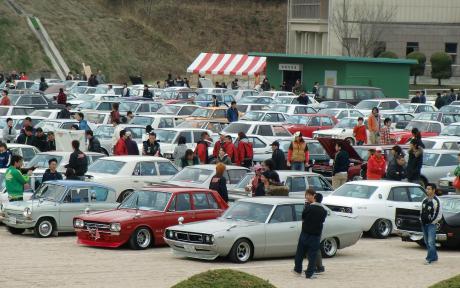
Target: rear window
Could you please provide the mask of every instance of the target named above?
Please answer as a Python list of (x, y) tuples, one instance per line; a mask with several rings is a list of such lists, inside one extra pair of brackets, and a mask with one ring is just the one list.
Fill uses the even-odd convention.
[(349, 197), (352, 198), (369, 199), (372, 195), (377, 189), (379, 187), (375, 186), (362, 185), (354, 184), (345, 184), (338, 188), (333, 194), (335, 196)]
[(249, 129), (251, 125), (250, 124), (238, 123), (231, 123), (230, 125), (226, 127), (223, 131), (226, 133), (240, 133), (238, 132), (248, 133)]

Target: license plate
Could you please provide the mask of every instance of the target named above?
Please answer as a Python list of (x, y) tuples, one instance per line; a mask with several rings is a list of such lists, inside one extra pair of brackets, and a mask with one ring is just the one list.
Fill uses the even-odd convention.
[(17, 219), (14, 217), (10, 217), (9, 220), (10, 223), (13, 224), (17, 224)]
[(184, 245), (184, 250), (188, 252), (194, 252), (196, 251), (194, 246), (192, 245)]

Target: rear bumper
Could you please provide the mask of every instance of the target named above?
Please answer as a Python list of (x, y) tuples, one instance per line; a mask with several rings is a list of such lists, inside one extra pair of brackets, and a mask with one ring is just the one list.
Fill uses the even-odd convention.
[[(414, 242), (417, 241), (423, 240), (423, 233), (421, 232), (402, 230), (396, 230), (395, 233), (399, 236), (401, 237), (402, 241)], [(436, 241), (438, 242), (442, 242), (447, 241), (447, 234), (443, 233), (436, 233)]]
[[(179, 241), (168, 239), (163, 236), (164, 241), (170, 246), (172, 250), (174, 255), (204, 260), (213, 260), (220, 256), (221, 256), (217, 249), (216, 245), (187, 243)], [(184, 248), (187, 246), (189, 248)]]
[(119, 247), (128, 241), (118, 232), (99, 232), (98, 236), (89, 233), (87, 230), (79, 229), (75, 229), (77, 236), (77, 243), (82, 245), (98, 247), (115, 248)]

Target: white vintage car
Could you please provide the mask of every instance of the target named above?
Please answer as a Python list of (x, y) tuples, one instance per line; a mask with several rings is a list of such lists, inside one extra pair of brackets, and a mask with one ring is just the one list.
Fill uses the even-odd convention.
[(165, 158), (150, 156), (140, 156), (135, 155), (131, 156), (116, 156), (106, 157), (99, 159), (89, 166), (86, 176), (89, 180), (106, 185), (115, 189), (117, 193), (118, 202), (122, 200), (135, 189), (139, 189), (152, 182), (160, 182), (170, 180), (171, 176), (176, 174), (178, 170), (172, 162)]
[[(187, 147), (194, 150), (198, 142), (201, 138), (201, 134), (206, 131), (210, 136), (212, 133), (212, 131), (204, 129), (196, 128), (183, 128), (175, 127), (177, 128), (159, 129), (155, 129), (156, 137), (160, 144), (161, 154), (165, 157), (169, 159), (173, 159), (173, 153), (175, 148), (178, 144), (179, 137), (181, 136), (185, 137)], [(143, 143), (139, 144), (139, 150), (142, 151), (143, 147)]]
[[(331, 129), (319, 130), (313, 132), (313, 139), (321, 138), (325, 138), (340, 139), (346, 140), (352, 145), (356, 145), (356, 140), (353, 134), (353, 128), (357, 125), (357, 121), (358, 117), (345, 117)], [(367, 119), (364, 121), (367, 122)]]
[[(208, 260), (213, 260), (219, 257), (229, 257), (232, 262), (243, 263), (257, 258), (284, 257), (294, 256), (302, 226), (302, 214), (304, 207), (304, 199), (293, 199), (281, 197), (259, 197), (243, 199), (236, 202), (218, 219), (173, 226), (166, 229), (164, 239), (172, 249), (173, 253), (180, 256)], [(362, 231), (357, 220), (350, 215), (332, 211), (326, 207), (328, 214), (325, 221), (320, 249), (324, 257), (334, 257), (338, 249), (342, 249), (353, 245), (361, 238)]]
[(356, 215), (364, 232), (369, 231), (374, 238), (387, 238), (395, 229), (395, 218), (396, 208), (415, 209), (420, 209), (421, 203), (425, 197), (425, 192), (421, 186), (416, 184), (404, 182), (381, 180), (365, 180), (361, 181), (347, 182), (330, 195), (324, 198), (323, 204), (327, 206), (332, 210)]

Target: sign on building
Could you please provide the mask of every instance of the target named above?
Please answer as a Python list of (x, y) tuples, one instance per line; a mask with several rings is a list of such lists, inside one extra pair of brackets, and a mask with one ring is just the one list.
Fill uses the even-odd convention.
[(337, 71), (330, 70), (326, 70), (325, 72), (325, 76), (324, 85), (329, 86), (333, 86), (337, 85)]
[(279, 70), (282, 71), (302, 71), (302, 64), (295, 64), (287, 63), (285, 64), (279, 64)]

